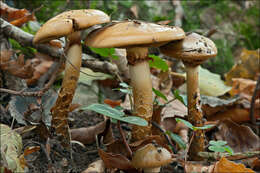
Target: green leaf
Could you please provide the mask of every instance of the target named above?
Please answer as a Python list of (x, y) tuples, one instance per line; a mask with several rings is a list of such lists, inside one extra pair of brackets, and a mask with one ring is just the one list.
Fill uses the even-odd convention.
[(80, 108), (83, 110), (91, 110), (104, 115), (112, 118), (117, 119), (125, 115), (124, 112), (122, 112), (109, 106), (110, 105), (102, 104), (94, 104), (90, 105), (91, 106)]
[(152, 88), (153, 93), (154, 92), (156, 96), (160, 97), (166, 101), (168, 101), (167, 97), (162, 93), (158, 90), (157, 90), (154, 88)]
[(162, 71), (166, 71), (168, 70), (168, 66), (166, 62), (158, 56), (154, 55), (150, 55), (148, 56), (154, 60), (149, 60), (149, 63), (150, 67), (156, 68), (162, 70)]
[(131, 90), (127, 89), (119, 89), (122, 93), (131, 94), (132, 94)]
[(180, 90), (173, 90), (172, 92), (176, 99), (177, 99), (182, 102), (186, 107), (187, 105), (187, 98), (186, 94), (185, 96), (180, 94), (179, 91)]
[(229, 154), (233, 154), (234, 153), (231, 147), (227, 146), (224, 147), (224, 148)]
[(114, 55), (115, 51), (115, 48), (99, 48), (89, 47), (91, 50), (92, 51), (95, 53), (96, 53), (103, 57), (109, 57), (114, 59), (118, 59), (118, 56)]
[(217, 146), (213, 145), (215, 146), (209, 146), (209, 150), (216, 152), (222, 152), (222, 153), (226, 151), (224, 147), (222, 146)]
[(173, 133), (169, 131), (166, 131), (166, 134), (170, 136), (172, 140), (173, 140), (178, 144), (180, 148), (185, 149), (186, 148), (186, 144), (179, 135)]
[(126, 116), (128, 117), (123, 117), (118, 120), (126, 122), (128, 123), (137, 125), (142, 126), (147, 126), (148, 124), (148, 123), (145, 119), (135, 116)]
[(130, 88), (130, 87), (127, 83), (123, 82), (122, 81), (119, 85), (124, 88)]
[(193, 130), (195, 130), (193, 125), (189, 122), (185, 120), (179, 118), (175, 118), (176, 121), (178, 122), (182, 122), (183, 123), (189, 128)]
[(208, 143), (211, 145), (220, 146), (226, 145), (228, 143), (226, 141), (220, 140), (216, 141), (212, 140)]
[(141, 126), (147, 126), (148, 124), (148, 122), (142, 118), (134, 116), (123, 116), (125, 115), (124, 112), (120, 111), (117, 109), (113, 108), (108, 105), (104, 104), (93, 104), (87, 107), (81, 108), (83, 110), (91, 110), (109, 117), (115, 119), (112, 121), (118, 120), (129, 123)]
[(203, 130), (208, 129), (213, 127), (215, 125), (205, 125), (201, 127), (199, 127), (195, 126), (194, 129), (197, 130)]

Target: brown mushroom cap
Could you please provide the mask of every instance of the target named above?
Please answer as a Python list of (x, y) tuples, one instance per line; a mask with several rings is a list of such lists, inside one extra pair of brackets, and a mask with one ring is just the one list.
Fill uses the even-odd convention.
[(173, 27), (140, 21), (131, 21), (115, 22), (104, 27), (93, 31), (90, 33), (85, 41), (86, 45), (93, 47), (102, 48), (110, 48), (114, 47), (121, 48), (125, 48), (131, 46), (156, 46), (156, 44), (165, 43), (174, 40), (184, 39), (185, 35), (184, 31), (178, 27)]
[(217, 49), (213, 41), (208, 38), (207, 38), (196, 33), (191, 33), (186, 35), (185, 39), (178, 41), (174, 41), (160, 47), (160, 51), (164, 54), (168, 56), (183, 60), (185, 62), (199, 64), (209, 58), (214, 57), (217, 55)]
[(33, 41), (35, 43), (41, 43), (49, 41), (58, 38), (68, 35), (76, 31), (82, 30), (94, 25), (109, 22), (110, 20), (109, 16), (103, 12), (99, 10), (89, 9), (83, 9), (79, 10), (73, 10), (64, 12), (52, 18), (45, 23), (39, 30), (36, 34)]
[(153, 144), (148, 144), (143, 147), (137, 150), (134, 155), (132, 159), (132, 163), (135, 168), (153, 168), (158, 167), (171, 163), (173, 159), (170, 152), (166, 149), (161, 147), (156, 148)]

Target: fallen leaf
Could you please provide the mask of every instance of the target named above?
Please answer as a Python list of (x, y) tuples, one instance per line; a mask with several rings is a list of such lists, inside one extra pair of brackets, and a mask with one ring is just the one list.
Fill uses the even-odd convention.
[[(70, 131), (71, 135), (71, 140), (75, 140), (80, 142), (84, 144), (90, 144), (95, 142), (96, 140), (96, 135), (102, 133), (106, 128), (108, 122), (110, 125), (110, 121), (104, 121), (92, 126), (88, 127), (84, 127), (75, 129), (71, 129)], [(102, 139), (105, 141), (112, 141), (113, 139), (112, 135), (105, 136), (111, 138), (109, 139)], [(112, 133), (111, 129), (109, 128), (111, 132)]]
[(6, 71), (15, 76), (19, 77), (23, 79), (27, 79), (33, 76), (34, 69), (30, 60), (24, 61), (24, 55), (20, 54), (17, 60), (11, 60), (11, 57), (13, 53), (13, 51), (9, 50), (2, 50), (0, 53), (1, 53), (0, 60), (0, 69), (4, 71)]
[(237, 78), (233, 78), (232, 81), (232, 88), (229, 92), (231, 95), (232, 96), (239, 94), (243, 94), (242, 93), (246, 95), (252, 96), (254, 92), (254, 90), (256, 86), (256, 81), (251, 80), (249, 79)]
[(254, 80), (256, 80), (257, 75), (255, 74), (260, 73), (259, 62), (260, 62), (260, 58), (259, 53), (260, 49), (256, 50), (251, 50), (243, 49), (240, 55), (240, 59), (237, 64), (234, 65), (230, 71), (226, 74), (225, 75), (226, 84), (231, 86), (232, 84), (232, 79), (235, 78), (244, 78)]
[(0, 2), (0, 13), (1, 17), (9, 22), (13, 23), (14, 25), (19, 27), (23, 24), (29, 21), (30, 20), (36, 20), (36, 18), (33, 13), (31, 14), (28, 10), (24, 9), (17, 9), (9, 6), (1, 1)]
[(258, 150), (260, 149), (259, 142), (260, 144), (260, 140), (259, 138), (252, 130), (252, 129), (247, 126), (243, 125), (240, 125), (230, 120), (225, 120), (221, 122), (218, 127), (219, 129), (219, 131), (215, 133), (217, 141), (218, 140), (220, 140), (227, 141), (227, 145), (231, 147), (232, 148), (234, 152), (242, 152)]
[(108, 99), (104, 99), (104, 103), (109, 105), (113, 108), (117, 106), (120, 106), (121, 102), (121, 100), (114, 100), (116, 101)]
[(238, 164), (234, 162), (228, 160), (224, 157), (222, 157), (216, 164), (214, 168), (213, 173), (227, 172), (232, 173), (245, 172), (250, 173), (254, 173), (254, 171), (248, 168), (247, 168), (242, 164)]
[(131, 161), (124, 156), (120, 154), (114, 154), (106, 152), (100, 149), (98, 151), (100, 157), (103, 161), (107, 169), (108, 168), (117, 168), (121, 170), (134, 170), (136, 169), (132, 166)]
[(0, 166), (1, 170), (3, 167), (13, 172), (24, 172), (24, 164), (20, 161), (23, 161), (20, 157), (22, 158), (22, 139), (20, 135), (14, 131), (10, 129), (11, 128), (6, 125), (2, 124), (0, 124), (0, 134), (1, 140), (0, 138), (1, 144), (1, 168)]

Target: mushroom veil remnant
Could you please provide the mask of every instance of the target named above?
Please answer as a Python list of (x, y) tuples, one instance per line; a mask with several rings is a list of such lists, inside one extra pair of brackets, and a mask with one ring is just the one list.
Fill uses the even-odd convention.
[(86, 29), (94, 25), (99, 24), (105, 23), (111, 21), (108, 15), (101, 11), (92, 9), (83, 9), (81, 10), (73, 10), (64, 12), (54, 17), (49, 20), (39, 29), (34, 38), (33, 42), (34, 44), (43, 43), (62, 37), (66, 37), (66, 57), (65, 73), (61, 88), (57, 99), (55, 105), (51, 108), (52, 116), (52, 126), (55, 130), (56, 134), (62, 136), (62, 144), (65, 146), (69, 146), (69, 137), (67, 117), (69, 112), (69, 108), (72, 101), (77, 84), (81, 63), (82, 50), (80, 34), (80, 30)]
[[(160, 51), (164, 54), (171, 57), (177, 58), (182, 60), (186, 68), (187, 78), (187, 84), (188, 106), (188, 120), (195, 126), (203, 126), (203, 122), (202, 119), (203, 117), (200, 106), (200, 96), (198, 84), (198, 73), (199, 65), (208, 59), (217, 55), (217, 49), (213, 41), (205, 37), (195, 33), (190, 33), (186, 35), (186, 38), (180, 41), (174, 41), (160, 47)], [(197, 155), (198, 152), (203, 151), (204, 147), (204, 140), (205, 136), (203, 130), (197, 130), (195, 132), (193, 140), (189, 149), (190, 153), (191, 160), (199, 160), (203, 159)]]
[(114, 22), (102, 28), (92, 31), (89, 35), (85, 42), (87, 46), (99, 48), (126, 48), (128, 62), (131, 81), (131, 85), (133, 89), (134, 105), (134, 110), (136, 115), (147, 120), (149, 125), (146, 127), (137, 126), (133, 126), (132, 135), (134, 141), (142, 139), (151, 133), (151, 123), (153, 102), (152, 93), (152, 87), (150, 75), (150, 70), (148, 62), (149, 59), (148, 54), (148, 47), (157, 47), (161, 45), (165, 44), (170, 41), (175, 40), (183, 39), (185, 35), (184, 31), (178, 27), (173, 27), (161, 25), (139, 21), (134, 20), (134, 21), (127, 20), (127, 21), (118, 22)]

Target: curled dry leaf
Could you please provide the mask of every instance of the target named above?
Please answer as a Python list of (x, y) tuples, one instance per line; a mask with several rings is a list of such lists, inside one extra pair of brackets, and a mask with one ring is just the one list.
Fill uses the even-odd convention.
[(226, 83), (228, 85), (232, 85), (232, 79), (235, 78), (244, 78), (249, 79), (256, 80), (257, 75), (255, 74), (260, 73), (259, 63), (255, 63), (260, 61), (259, 53), (260, 49), (256, 50), (251, 50), (243, 49), (240, 55), (240, 59), (237, 64), (235, 64), (229, 72), (225, 75)]
[(220, 131), (215, 133), (217, 140), (220, 140), (227, 141), (227, 145), (228, 145), (232, 148), (234, 152), (242, 152), (258, 150), (260, 149), (259, 142), (260, 144), (260, 140), (258, 136), (247, 126), (237, 124), (230, 120), (223, 120), (218, 127)]
[[(110, 123), (108, 120), (106, 121), (101, 122), (96, 125), (84, 128), (71, 129), (70, 131), (71, 135), (71, 140), (75, 140), (80, 142), (84, 144), (90, 144), (95, 142), (96, 140), (96, 135), (101, 134), (99, 133), (103, 133), (106, 128), (108, 122), (110, 127)], [(111, 135), (106, 135), (103, 140), (105, 143), (109, 143), (109, 142), (113, 141), (113, 137), (111, 128), (109, 128), (107, 129), (111, 132), (106, 132), (106, 133)]]
[(132, 166), (131, 161), (124, 156), (120, 154), (115, 154), (106, 152), (100, 149), (99, 150), (99, 155), (103, 161), (107, 169), (108, 168), (117, 168), (123, 170), (134, 170), (136, 169)]
[(6, 71), (15, 76), (19, 77), (23, 79), (27, 79), (33, 76), (34, 69), (30, 60), (24, 61), (24, 55), (20, 54), (17, 60), (11, 60), (11, 57), (13, 53), (13, 51), (9, 50), (2, 50), (0, 53), (0, 69), (4, 71)]
[(34, 14), (29, 12), (28, 10), (24, 9), (19, 9), (13, 8), (9, 6), (1, 1), (0, 2), (0, 13), (1, 17), (9, 22), (14, 25), (18, 27), (22, 26), (25, 23), (31, 20), (31, 21), (36, 20), (36, 18)]
[(230, 161), (224, 157), (222, 157), (216, 164), (214, 168), (213, 173), (227, 172), (232, 173), (244, 172), (249, 173), (254, 173), (254, 171), (248, 168), (247, 168), (242, 164), (238, 164), (234, 162)]
[(89, 165), (88, 164), (88, 168), (83, 171), (82, 173), (101, 173), (105, 172), (105, 166), (103, 161), (102, 160), (99, 160), (95, 161)]
[(53, 63), (53, 61), (51, 57), (45, 54), (44, 54), (37, 52), (36, 51), (35, 56), (31, 61), (33, 66), (35, 70), (34, 69), (33, 75), (32, 77), (26, 80), (26, 81), (28, 85), (32, 85), (36, 84), (39, 78), (47, 72)]

